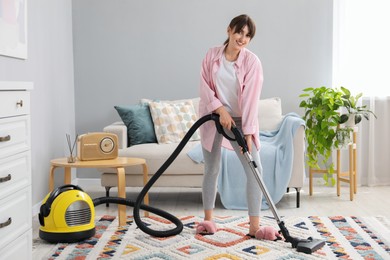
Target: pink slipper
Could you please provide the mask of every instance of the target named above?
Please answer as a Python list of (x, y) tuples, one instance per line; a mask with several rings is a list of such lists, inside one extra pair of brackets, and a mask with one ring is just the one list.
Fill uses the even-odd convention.
[(198, 224), (196, 228), (196, 234), (206, 235), (210, 235), (214, 234), (217, 230), (215, 223), (212, 221), (203, 221)]
[(273, 241), (282, 240), (282, 238), (278, 231), (274, 228), (270, 226), (261, 226), (255, 235), (256, 239), (262, 239), (269, 240)]

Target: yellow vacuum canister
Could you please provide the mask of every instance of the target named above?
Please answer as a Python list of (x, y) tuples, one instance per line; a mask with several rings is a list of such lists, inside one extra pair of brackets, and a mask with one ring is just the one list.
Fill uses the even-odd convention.
[(94, 222), (95, 216), (94, 205), (92, 200), (88, 194), (84, 192), (81, 188), (75, 185), (63, 185), (54, 190), (46, 196), (40, 208), (39, 221), (41, 226), (39, 232), (40, 238), (51, 243), (72, 243), (87, 239), (95, 235), (95, 227)]

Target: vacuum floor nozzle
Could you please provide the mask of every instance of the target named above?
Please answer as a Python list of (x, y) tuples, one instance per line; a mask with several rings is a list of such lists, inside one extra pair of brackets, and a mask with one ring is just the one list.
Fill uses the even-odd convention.
[(309, 238), (301, 240), (297, 243), (297, 247), (296, 248), (298, 252), (302, 252), (307, 254), (311, 254), (316, 251), (323, 247), (325, 245), (325, 241), (320, 239), (317, 239), (310, 237)]

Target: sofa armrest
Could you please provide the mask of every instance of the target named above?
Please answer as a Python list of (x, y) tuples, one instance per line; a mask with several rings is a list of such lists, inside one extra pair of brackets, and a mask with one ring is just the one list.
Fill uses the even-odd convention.
[(288, 187), (298, 188), (302, 188), (304, 184), (305, 174), (305, 128), (304, 126), (300, 126), (296, 131), (293, 140), (294, 151), (293, 162), (293, 167), (291, 175), (291, 178)]
[(106, 132), (116, 134), (118, 137), (118, 148), (121, 149), (126, 148), (128, 143), (127, 136), (127, 127), (123, 124), (125, 123), (121, 122), (117, 121), (119, 122), (115, 122), (103, 128), (103, 131)]

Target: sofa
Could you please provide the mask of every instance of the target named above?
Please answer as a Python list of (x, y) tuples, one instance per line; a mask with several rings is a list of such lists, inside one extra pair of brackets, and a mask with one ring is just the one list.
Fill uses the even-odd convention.
[[(133, 108), (131, 119), (126, 118), (127, 107), (123, 106), (115, 106), (123, 121), (117, 121), (103, 128), (104, 132), (114, 133), (118, 136), (119, 156), (124, 157), (136, 157), (145, 159), (148, 167), (148, 172), (149, 176), (153, 175), (173, 152), (178, 144), (185, 131), (180, 135), (169, 141), (157, 139), (146, 137), (137, 137), (140, 133), (153, 132), (148, 128), (153, 127), (155, 132), (154, 134), (166, 131), (169, 127), (162, 130), (155, 128), (158, 121), (153, 121), (153, 110), (154, 106), (166, 103), (173, 109), (183, 109), (179, 104), (189, 104), (184, 110), (190, 107), (195, 115), (193, 114), (187, 117), (183, 116), (179, 117), (180, 121), (185, 120), (182, 118), (187, 118), (187, 128), (197, 119), (199, 98), (169, 101), (161, 101), (141, 100), (137, 107), (144, 110), (144, 115), (138, 118), (143, 120), (148, 117), (147, 111), (151, 113), (148, 124), (136, 122), (137, 114)], [(200, 141), (197, 132), (187, 144), (175, 160), (157, 181), (154, 186), (159, 187), (193, 187), (198, 188), (202, 186), (204, 168), (204, 164), (195, 162), (187, 155)], [(304, 126), (300, 126), (295, 132), (293, 139), (293, 153), (291, 177), (288, 184), (288, 189), (293, 187), (296, 191), (296, 206), (299, 207), (300, 200), (299, 195), (304, 183), (305, 173), (304, 157), (305, 145), (305, 141)], [(259, 102), (259, 113), (260, 131), (271, 131), (277, 129), (283, 119), (281, 104), (281, 99), (277, 97), (272, 98), (262, 99)], [(126, 187), (143, 187), (143, 170), (141, 166), (134, 166), (125, 168)], [(101, 184), (106, 190), (106, 195), (109, 196), (110, 189), (117, 186), (117, 178), (115, 170), (101, 169)], [(177, 126), (173, 132), (179, 132)], [(158, 112), (163, 114), (164, 109)], [(151, 121), (154, 126), (149, 126)]]

